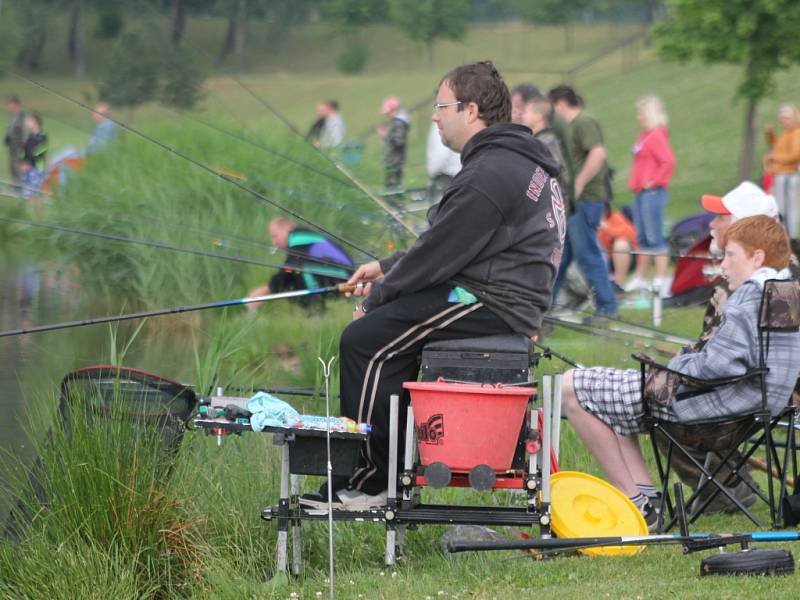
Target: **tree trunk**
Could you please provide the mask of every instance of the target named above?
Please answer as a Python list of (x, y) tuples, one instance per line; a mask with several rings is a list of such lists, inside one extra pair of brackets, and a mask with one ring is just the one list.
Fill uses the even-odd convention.
[(81, 33), (81, 25), (83, 10), (83, 0), (74, 0), (70, 12), (68, 38), (68, 54), (73, 67), (74, 77), (81, 78), (85, 77), (86, 70)]
[(651, 24), (655, 23), (660, 11), (660, 4), (659, 0), (647, 0), (647, 11), (646, 15), (647, 23)]
[(236, 8), (236, 19), (234, 35), (234, 47), (237, 58), (239, 69), (242, 72), (246, 71), (245, 51), (246, 41), (246, 24), (247, 4), (247, 0), (238, 0)]
[(756, 121), (758, 100), (750, 98), (748, 98), (744, 124), (743, 138), (739, 168), (738, 177), (740, 181), (752, 179), (754, 160), (754, 151), (756, 139)]
[(565, 45), (565, 52), (571, 52), (573, 48), (573, 28), (572, 23), (568, 22), (564, 24), (564, 29), (565, 39), (564, 37)]
[(171, 21), (170, 36), (171, 43), (175, 46), (179, 45), (183, 38), (185, 33), (186, 21), (186, 4), (185, 0), (174, 0), (172, 17)]
[(233, 49), (236, 26), (236, 12), (232, 10), (228, 17), (228, 22), (226, 34), (224, 41), (217, 58), (217, 65), (221, 65)]
[(45, 31), (44, 27), (39, 27), (30, 33), (29, 39), (27, 43), (17, 56), (17, 64), (22, 71), (26, 72), (31, 72), (39, 63), (44, 47), (46, 39)]

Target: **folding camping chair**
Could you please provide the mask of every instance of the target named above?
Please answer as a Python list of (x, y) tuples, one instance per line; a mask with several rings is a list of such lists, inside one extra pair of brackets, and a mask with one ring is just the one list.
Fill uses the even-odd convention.
[[(659, 523), (661, 530), (666, 531), (674, 527), (677, 517), (668, 491), (673, 452), (678, 452), (697, 467), (702, 474), (698, 487), (686, 501), (688, 522), (693, 524), (720, 492), (758, 526), (763, 526), (756, 516), (731, 494), (730, 488), (742, 482), (769, 506), (772, 527), (778, 527), (782, 518), (788, 477), (797, 478), (795, 423), (798, 409), (791, 401), (791, 397), (781, 400), (785, 406), (776, 414), (771, 415), (766, 362), (771, 332), (800, 332), (800, 283), (792, 280), (769, 280), (765, 284), (759, 310), (758, 333), (758, 366), (739, 376), (712, 380), (704, 380), (690, 377), (656, 363), (644, 354), (634, 354), (633, 358), (640, 362), (642, 395), (645, 413), (645, 422), (649, 430), (660, 481), (663, 504), (660, 521), (664, 518), (665, 508), (669, 515), (669, 521)], [(723, 386), (751, 380), (760, 384), (761, 408), (749, 415), (687, 424), (661, 420), (653, 416), (650, 407), (652, 392), (645, 389), (649, 370), (655, 370), (654, 376), (665, 382), (668, 376), (673, 378), (674, 390), (680, 385), (685, 390), (675, 395), (674, 401), (682, 401)], [(765, 449), (768, 481), (766, 494), (752, 481), (741, 475), (747, 462), (761, 445)], [(785, 443), (775, 440), (774, 431), (778, 425), (788, 425)], [(658, 436), (665, 442), (666, 456), (662, 456), (657, 444)], [(706, 453), (707, 460), (701, 463), (694, 454)], [(669, 393), (665, 386), (660, 392)], [(779, 487), (776, 494), (776, 478)]]

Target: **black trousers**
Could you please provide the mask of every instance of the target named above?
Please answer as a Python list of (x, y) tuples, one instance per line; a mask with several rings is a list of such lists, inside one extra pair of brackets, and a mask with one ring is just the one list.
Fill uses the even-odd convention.
[(400, 461), (403, 450), (408, 394), (402, 387), (403, 382), (418, 380), (419, 359), (423, 346), (430, 341), (460, 339), (513, 332), (509, 326), (480, 303), (469, 305), (447, 302), (452, 285), (441, 285), (399, 298), (370, 312), (346, 327), (340, 340), (340, 374), (341, 414), (358, 422), (371, 423), (372, 431), (361, 453), (359, 466), (348, 485), (373, 495), (387, 488), (389, 437), (389, 395), (396, 394), (401, 396), (399, 421)]

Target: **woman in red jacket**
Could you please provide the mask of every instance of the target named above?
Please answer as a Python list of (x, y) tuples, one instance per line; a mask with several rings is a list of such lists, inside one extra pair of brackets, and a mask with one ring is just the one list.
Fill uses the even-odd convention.
[(645, 256), (638, 262), (635, 274), (625, 289), (631, 291), (652, 287), (664, 295), (668, 295), (669, 286), (667, 245), (664, 236), (664, 209), (668, 199), (668, 186), (672, 176), (676, 161), (670, 144), (666, 125), (668, 120), (661, 100), (653, 95), (638, 99), (636, 104), (637, 118), (641, 126), (641, 131), (633, 147), (633, 163), (628, 185), (635, 194), (634, 221), (641, 249), (646, 252), (654, 253), (656, 276), (650, 285), (646, 278), (650, 257)]

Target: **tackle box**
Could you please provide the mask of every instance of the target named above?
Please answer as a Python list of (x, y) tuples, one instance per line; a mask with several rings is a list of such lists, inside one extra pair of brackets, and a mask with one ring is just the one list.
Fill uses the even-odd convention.
[(459, 382), (516, 384), (528, 382), (530, 377), (532, 344), (530, 338), (521, 333), (455, 340), (431, 342), (424, 347), (421, 359), (420, 380), (424, 382), (436, 381), (439, 377), (449, 381)]

